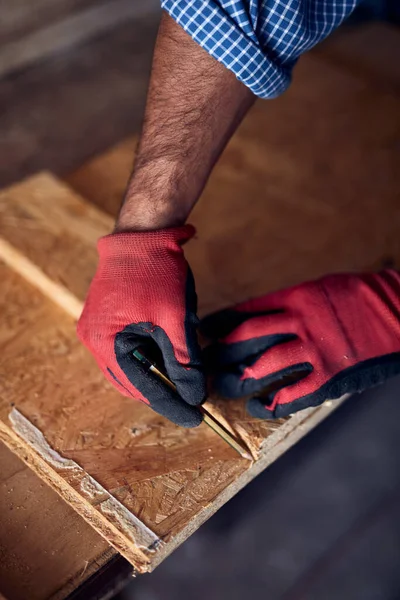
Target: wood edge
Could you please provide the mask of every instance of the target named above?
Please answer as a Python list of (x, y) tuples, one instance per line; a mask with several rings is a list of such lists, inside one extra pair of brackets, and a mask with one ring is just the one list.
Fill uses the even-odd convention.
[(260, 458), (217, 496), (192, 520), (190, 524), (178, 533), (171, 542), (165, 542), (161, 550), (154, 556), (150, 558), (150, 573), (181, 544), (185, 541), (206, 521), (211, 517), (226, 503), (271, 464), (293, 446), (310, 431), (339, 407), (349, 396), (347, 395), (333, 401), (328, 401), (315, 408), (311, 408), (298, 412), (289, 419), (283, 425), (267, 438), (268, 443), (262, 449)]
[[(54, 281), (48, 276), (33, 262), (3, 237), (0, 235), (0, 259), (12, 270), (17, 273), (25, 280), (39, 290), (44, 296), (48, 298), (62, 309), (75, 320), (78, 320), (82, 312), (84, 302), (80, 300), (65, 287), (60, 283)], [(87, 208), (90, 214), (84, 218), (90, 218), (90, 215), (95, 215), (101, 220), (109, 221), (110, 229), (114, 221), (109, 215), (81, 197), (79, 193), (64, 181), (59, 179), (46, 171), (42, 171), (22, 181), (0, 190), (0, 194), (11, 192), (23, 186), (30, 185), (43, 185), (43, 181), (62, 188), (74, 195), (77, 201)]]
[(18, 181), (0, 189), (0, 196), (4, 194), (15, 193), (16, 190), (21, 190), (27, 186), (44, 185), (52, 185), (63, 190), (65, 193), (69, 194), (80, 204), (85, 207), (87, 214), (81, 217), (82, 220), (91, 220), (92, 216), (96, 217), (99, 221), (103, 221), (108, 230), (112, 230), (115, 220), (112, 216), (89, 200), (84, 197), (80, 192), (67, 182), (64, 178), (60, 178), (49, 171), (45, 170), (40, 171), (27, 177), (21, 181)]
[(13, 271), (19, 274), (25, 280), (38, 289), (48, 298), (61, 308), (74, 319), (78, 320), (83, 308), (83, 303), (79, 300), (66, 288), (60, 284), (53, 281), (39, 268), (29, 259), (8, 242), (4, 238), (0, 237), (0, 259)]
[(132, 544), (124, 535), (71, 486), (43, 459), (36, 453), (17, 435), (0, 420), (0, 440), (46, 483), (53, 489), (91, 526), (127, 560), (132, 564), (139, 574), (148, 572), (150, 563), (149, 557)]

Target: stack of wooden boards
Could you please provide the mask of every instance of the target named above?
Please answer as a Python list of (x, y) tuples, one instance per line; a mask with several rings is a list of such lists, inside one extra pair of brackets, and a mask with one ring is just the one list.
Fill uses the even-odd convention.
[[(191, 431), (176, 428), (143, 406), (121, 397), (104, 381), (90, 356), (75, 338), (74, 324), (96, 265), (95, 240), (110, 230), (131, 168), (134, 140), (128, 141), (68, 177), (69, 186), (44, 173), (0, 193), (1, 312), (4, 324), (0, 333), (2, 356), (0, 378), (0, 438), (48, 484), (141, 573), (152, 569), (236, 492), (335, 408), (332, 402), (284, 420), (260, 422), (246, 416), (243, 402), (216, 401), (216, 408), (258, 458), (250, 466), (203, 426)], [(198, 235), (185, 249), (196, 278), (201, 315), (243, 299), (333, 271), (371, 269), (389, 263), (400, 267), (400, 225), (398, 151), (399, 108), (395, 92), (397, 83), (371, 71), (360, 76), (312, 55), (300, 61), (293, 86), (279, 101), (257, 104), (226, 150), (192, 216)], [(110, 555), (102, 544), (90, 555), (90, 566)], [(63, 589), (52, 597), (66, 597)], [(335, 58), (334, 46), (327, 53)]]

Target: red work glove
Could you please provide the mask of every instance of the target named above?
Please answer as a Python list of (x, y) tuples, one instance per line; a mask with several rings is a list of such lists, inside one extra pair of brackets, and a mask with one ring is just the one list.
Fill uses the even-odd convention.
[[(142, 400), (157, 412), (179, 425), (187, 427), (198, 426), (202, 420), (202, 415), (195, 405), (199, 405), (204, 399), (206, 390), (196, 333), (198, 321), (196, 314), (197, 302), (193, 278), (183, 253), (182, 244), (194, 235), (194, 227), (186, 226), (149, 232), (112, 234), (98, 241), (99, 262), (97, 272), (91, 284), (82, 315), (77, 328), (78, 336), (93, 354), (106, 377), (124, 395)], [(177, 387), (178, 393), (173, 391), (152, 374), (147, 372), (143, 365), (132, 356), (132, 351), (140, 347), (148, 358), (152, 358), (156, 348), (159, 360), (158, 365), (165, 370)]]
[(262, 398), (253, 397), (248, 402), (248, 412), (253, 416), (263, 418), (278, 418), (308, 407), (318, 405), (327, 399), (336, 399), (347, 393), (360, 392), (400, 373), (400, 275), (391, 269), (378, 274), (349, 275), (334, 275), (245, 302), (235, 307), (207, 317), (202, 324), (202, 330), (208, 337), (220, 339), (207, 351), (208, 361), (217, 368), (215, 386), (222, 395), (233, 398), (251, 394), (258, 394), (267, 387), (270, 391)]

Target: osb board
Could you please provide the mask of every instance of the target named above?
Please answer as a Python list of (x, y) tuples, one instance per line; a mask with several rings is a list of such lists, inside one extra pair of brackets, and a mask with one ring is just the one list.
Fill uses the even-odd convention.
[[(96, 242), (98, 238), (111, 230), (113, 222), (111, 218), (77, 196), (50, 176), (45, 175), (30, 179), (28, 184), (24, 184), (0, 191), (0, 245), (9, 242), (19, 254), (18, 269), (23, 269), (23, 275), (27, 278), (34, 272), (31, 282), (37, 285), (46, 277), (44, 285), (50, 282), (63, 287), (68, 292), (66, 302), (68, 307), (77, 298), (82, 302), (94, 273), (97, 260)], [(26, 258), (37, 269), (32, 271), (32, 266), (26, 267)], [(12, 258), (13, 267), (17, 268), (16, 259)], [(54, 294), (59, 288), (53, 286)]]
[[(380, 91), (378, 85), (308, 54), (300, 60), (292, 86), (282, 97), (273, 101), (258, 101), (228, 146), (213, 173), (204, 193), (189, 219), (198, 229), (198, 237), (187, 248), (187, 256), (195, 275), (201, 314), (246, 298), (290, 285), (331, 272), (378, 268), (385, 264), (400, 265), (400, 176), (398, 147), (400, 116), (398, 97), (389, 91)], [(117, 214), (130, 169), (133, 139), (83, 167), (69, 179), (70, 183), (113, 214)]]
[(116, 554), (114, 549), (44, 482), (1, 442), (0, 445), (0, 591), (10, 600), (61, 600), (65, 598)]
[[(75, 269), (74, 290), (83, 290), (83, 283), (95, 269), (96, 259), (90, 250), (93, 245), (93, 222), (100, 231), (103, 218), (73, 193), (50, 176), (43, 174), (0, 194), (1, 225), (0, 254), (9, 266), (3, 266), (0, 275), (2, 281), (0, 309), (5, 324), (0, 333), (0, 346), (4, 359), (0, 367), (0, 434), (4, 442), (60, 493), (76, 510), (141, 572), (152, 569), (233, 495), (338, 405), (332, 403), (300, 413), (286, 420), (261, 421), (247, 417), (243, 402), (214, 401), (216, 408), (259, 459), (252, 464), (240, 457), (204, 425), (191, 431), (176, 427), (143, 405), (122, 397), (106, 382), (89, 354), (76, 338), (73, 319), (67, 314), (67, 302), (63, 302), (64, 312), (13, 271), (13, 267), (25, 275), (19, 259), (25, 255), (43, 271), (40, 289), (56, 300), (53, 287), (42, 285), (46, 280), (65, 290), (72, 279), (63, 276), (64, 269), (68, 271), (76, 243), (86, 258), (81, 270)], [(44, 240), (47, 252), (40, 250), (40, 239)], [(10, 253), (10, 243), (17, 249), (16, 254)], [(86, 232), (88, 249), (83, 249)], [(69, 313), (75, 314), (75, 303)]]

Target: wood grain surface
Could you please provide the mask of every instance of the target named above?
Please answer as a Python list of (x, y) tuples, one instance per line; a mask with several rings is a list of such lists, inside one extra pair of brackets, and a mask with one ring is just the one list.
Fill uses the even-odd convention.
[(117, 553), (86, 522), (27, 466), (15, 455), (8, 450), (4, 444), (0, 444), (0, 591), (10, 600), (62, 600), (113, 557)]

